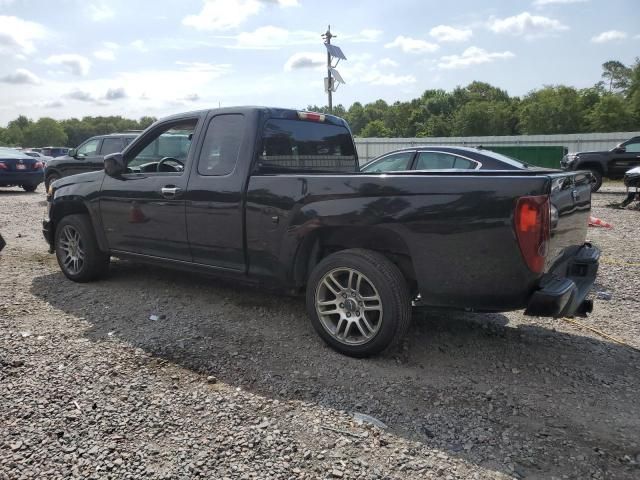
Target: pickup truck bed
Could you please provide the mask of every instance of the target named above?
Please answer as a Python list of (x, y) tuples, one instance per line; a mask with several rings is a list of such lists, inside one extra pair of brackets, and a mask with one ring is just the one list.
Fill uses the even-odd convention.
[[(343, 353), (363, 357), (380, 351), (402, 336), (408, 323), (412, 299), (429, 306), (490, 311), (521, 309), (532, 315), (559, 316), (588, 313), (591, 304), (585, 300), (597, 273), (599, 250), (585, 243), (591, 196), (589, 175), (581, 172), (567, 173), (553, 170), (360, 173), (351, 135), (342, 119), (318, 114), (256, 107), (193, 112), (159, 121), (138, 137), (124, 152), (105, 158), (105, 171), (76, 175), (56, 181), (49, 192), (50, 207), (43, 231), (65, 274), (74, 281), (87, 281), (105, 272), (110, 256), (131, 258), (231, 278), (290, 293), (306, 292), (309, 315), (314, 327), (326, 342)], [(174, 149), (186, 145), (185, 157), (149, 154), (158, 140)], [(80, 251), (84, 254), (82, 269), (74, 262)]]

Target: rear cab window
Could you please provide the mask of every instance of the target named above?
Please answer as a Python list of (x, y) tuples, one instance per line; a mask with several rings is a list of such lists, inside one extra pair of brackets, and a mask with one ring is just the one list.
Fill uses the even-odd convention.
[(345, 126), (313, 121), (273, 118), (267, 121), (262, 132), (261, 144), (258, 154), (258, 166), (260, 171), (270, 173), (306, 172), (315, 173), (358, 172), (357, 157), (351, 134)]

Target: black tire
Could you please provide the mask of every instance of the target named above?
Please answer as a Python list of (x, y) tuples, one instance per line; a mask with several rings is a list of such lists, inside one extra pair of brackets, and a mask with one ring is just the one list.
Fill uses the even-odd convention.
[[(362, 249), (349, 249), (337, 252), (323, 259), (313, 270), (307, 283), (306, 298), (307, 313), (315, 330), (328, 345), (340, 353), (350, 356), (360, 358), (378, 354), (393, 344), (398, 344), (407, 331), (411, 318), (411, 306), (409, 289), (405, 279), (398, 267), (383, 255), (376, 252)], [(344, 342), (335, 337), (341, 334), (340, 322), (358, 322), (368, 308), (356, 306), (366, 304), (366, 297), (361, 297), (364, 302), (359, 302), (360, 296), (348, 306), (349, 298), (342, 304), (338, 304), (342, 295), (331, 293), (335, 298), (335, 308), (341, 307), (340, 313), (321, 316), (319, 312), (320, 306), (316, 307), (316, 302), (324, 292), (328, 292), (323, 280), (336, 271), (338, 275), (349, 270), (355, 270), (373, 290), (380, 300), (380, 316), (375, 324), (376, 328), (368, 332), (372, 337), (365, 340), (365, 336), (361, 334), (362, 344), (347, 344), (349, 332), (353, 329), (350, 323), (344, 329)], [(363, 312), (354, 312), (351, 321), (343, 317), (349, 308), (361, 308)], [(336, 327), (332, 334), (325, 325), (336, 318)], [(337, 284), (350, 286), (351, 277)], [(356, 327), (355, 334), (364, 331)]]
[(59, 174), (54, 172), (47, 174), (45, 178), (45, 189), (48, 191), (50, 184), (62, 177)]
[(589, 170), (592, 176), (592, 178), (591, 189), (592, 193), (596, 192), (601, 188), (603, 179), (603, 175), (602, 174), (599, 170), (598, 170), (593, 169)]
[[(54, 247), (59, 266), (66, 277), (75, 282), (88, 282), (102, 276), (108, 271), (110, 256), (99, 249), (91, 222), (87, 215), (79, 214), (65, 216), (56, 226)], [(78, 268), (74, 268), (76, 264), (73, 260), (71, 266), (64, 261), (73, 257), (67, 255), (69, 243), (67, 235), (72, 232), (77, 232), (78, 244), (82, 252), (83, 260), (77, 263)]]
[(37, 188), (38, 185), (37, 184), (35, 185), (22, 185), (22, 187), (25, 191), (26, 192), (35, 192)]

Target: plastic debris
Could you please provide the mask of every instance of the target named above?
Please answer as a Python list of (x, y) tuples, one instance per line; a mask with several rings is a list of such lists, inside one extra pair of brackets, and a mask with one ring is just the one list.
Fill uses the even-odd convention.
[(358, 422), (367, 423), (382, 429), (388, 428), (386, 424), (372, 416), (354, 411), (353, 415), (354, 419)]
[(611, 224), (600, 219), (596, 217), (590, 216), (589, 219), (589, 226), (592, 227), (596, 227), (613, 228)]

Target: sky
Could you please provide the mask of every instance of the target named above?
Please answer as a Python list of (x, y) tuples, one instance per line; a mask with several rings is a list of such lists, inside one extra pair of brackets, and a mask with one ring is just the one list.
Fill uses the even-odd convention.
[(329, 0), (0, 0), (0, 126), (22, 114), (34, 119), (44, 116), (60, 119), (90, 115), (121, 115), (130, 119), (148, 115), (157, 117), (197, 109), (239, 105), (263, 105), (294, 108), (327, 104), (323, 78), (326, 74), (326, 52), (321, 35), (330, 23), (334, 40), (347, 57), (336, 66), (344, 82), (334, 95), (334, 104), (366, 103), (381, 98), (389, 102), (417, 98), (427, 89), (439, 88), (449, 90), (476, 80), (488, 82), (518, 96), (545, 85), (566, 84), (581, 88), (591, 86), (600, 79), (602, 63), (613, 58), (630, 65), (640, 53), (640, 0), (395, 0), (391, 1)]

